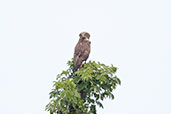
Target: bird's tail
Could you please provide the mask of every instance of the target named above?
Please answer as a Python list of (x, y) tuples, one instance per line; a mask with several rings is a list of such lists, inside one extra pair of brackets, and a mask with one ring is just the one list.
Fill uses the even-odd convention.
[(74, 72), (76, 72), (79, 68), (81, 66), (78, 65), (76, 66), (74, 66), (73, 71)]
[(82, 63), (80, 58), (79, 60), (79, 56), (75, 56), (77, 57), (74, 57), (74, 65), (73, 72), (76, 72), (80, 67)]

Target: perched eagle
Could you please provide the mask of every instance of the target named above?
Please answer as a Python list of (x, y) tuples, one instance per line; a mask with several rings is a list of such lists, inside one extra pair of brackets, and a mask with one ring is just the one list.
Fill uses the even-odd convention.
[(88, 56), (89, 58), (90, 50), (90, 46), (91, 42), (89, 41), (90, 35), (90, 34), (86, 32), (83, 32), (79, 34), (79, 38), (80, 37), (78, 42), (75, 47), (74, 56), (74, 65), (73, 72), (74, 72), (81, 68), (82, 62), (87, 60)]

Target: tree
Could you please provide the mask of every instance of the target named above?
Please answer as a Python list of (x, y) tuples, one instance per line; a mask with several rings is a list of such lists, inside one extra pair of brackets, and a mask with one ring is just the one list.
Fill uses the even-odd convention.
[(103, 108), (101, 101), (108, 97), (109, 98), (114, 99), (114, 96), (112, 92), (116, 87), (116, 86), (121, 84), (121, 83), (120, 79), (115, 75), (117, 68), (112, 65), (108, 66), (99, 62), (91, 61), (88, 62), (83, 64), (81, 69), (75, 72), (72, 71), (73, 67), (73, 60), (67, 63), (69, 67), (67, 70), (62, 71), (62, 73), (57, 75), (56, 81), (53, 82), (53, 88), (51, 92), (50, 93), (50, 101), (46, 106), (46, 110), (50, 112), (50, 114), (96, 114), (96, 105), (97, 105), (102, 108)]

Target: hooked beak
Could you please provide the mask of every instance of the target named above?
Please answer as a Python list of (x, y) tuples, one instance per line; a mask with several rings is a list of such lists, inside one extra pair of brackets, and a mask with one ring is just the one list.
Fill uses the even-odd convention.
[(82, 36), (83, 39), (88, 38), (86, 36)]

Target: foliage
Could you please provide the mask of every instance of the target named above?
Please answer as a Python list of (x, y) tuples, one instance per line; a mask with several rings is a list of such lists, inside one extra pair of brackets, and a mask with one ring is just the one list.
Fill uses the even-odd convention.
[(46, 105), (46, 110), (50, 112), (50, 114), (96, 114), (96, 105), (100, 106), (99, 107), (103, 108), (101, 101), (108, 97), (109, 98), (114, 99), (114, 96), (112, 92), (116, 87), (117, 85), (121, 83), (120, 79), (115, 75), (117, 68), (112, 65), (110, 66), (105, 65), (100, 63), (101, 62), (90, 61), (87, 63), (83, 64), (81, 69), (75, 72), (72, 71), (73, 67), (73, 60), (68, 62), (69, 69), (62, 71), (62, 73), (58, 75), (56, 81), (54, 81), (53, 89), (50, 93), (50, 100), (49, 104)]

